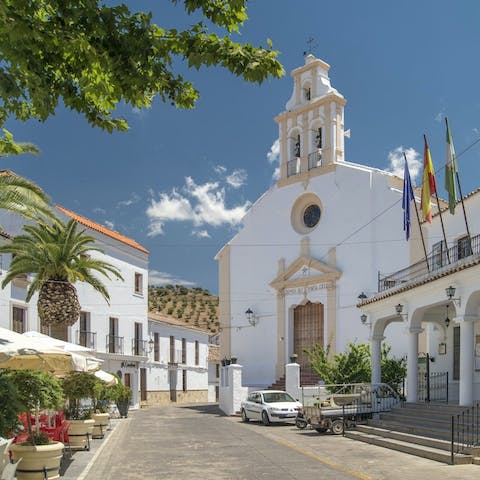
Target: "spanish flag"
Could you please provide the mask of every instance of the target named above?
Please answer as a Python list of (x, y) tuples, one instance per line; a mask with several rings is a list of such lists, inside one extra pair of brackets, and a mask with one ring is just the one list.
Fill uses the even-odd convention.
[(431, 195), (436, 193), (436, 185), (432, 161), (426, 136), (424, 134), (424, 163), (422, 187), (421, 198), (421, 205), (423, 220), (431, 223), (432, 216), (431, 207)]

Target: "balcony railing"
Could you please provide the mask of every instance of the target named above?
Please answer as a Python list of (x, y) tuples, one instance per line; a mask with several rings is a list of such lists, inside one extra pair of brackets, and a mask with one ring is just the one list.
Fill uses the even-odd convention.
[(147, 342), (146, 340), (138, 339), (134, 338), (133, 340), (132, 338), (132, 355), (143, 356), (147, 356)]
[(78, 331), (77, 329), (76, 334), (76, 343), (79, 345), (95, 350), (96, 348), (96, 332), (84, 331)]
[(315, 151), (317, 152), (310, 153), (308, 156), (308, 169), (311, 170), (320, 167), (322, 164), (322, 155), (321, 151)]
[(298, 158), (294, 158), (294, 159), (287, 162), (287, 177), (290, 177), (298, 174), (299, 173), (299, 169), (300, 159)]
[(124, 352), (124, 337), (121, 337), (113, 335), (107, 335), (106, 338), (106, 350), (108, 353), (112, 353), (123, 354)]
[(469, 242), (464, 239), (448, 249), (448, 256), (445, 248), (438, 252), (433, 252), (428, 255), (427, 258), (394, 273), (387, 275), (378, 274), (378, 292), (380, 292), (397, 287), (408, 282), (412, 282), (422, 278), (426, 278), (430, 275), (438, 274), (440, 269), (447, 269), (453, 267), (458, 263), (480, 254), (480, 234), (471, 238), (471, 248)]
[(184, 358), (185, 357), (181, 354), (183, 353), (181, 349), (177, 349), (179, 350), (170, 350), (169, 364), (170, 363), (183, 364), (185, 363)]

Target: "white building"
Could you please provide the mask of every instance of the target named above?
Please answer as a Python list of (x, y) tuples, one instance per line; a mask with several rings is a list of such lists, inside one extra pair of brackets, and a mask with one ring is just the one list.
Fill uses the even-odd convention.
[(148, 325), (150, 348), (149, 358), (145, 365), (147, 387), (141, 400), (147, 406), (156, 406), (174, 403), (208, 402), (208, 333), (198, 328), (186, 325), (181, 321), (162, 314), (150, 312), (148, 316)]
[(470, 238), (467, 232), (461, 205), (457, 204), (454, 216), (444, 211), (443, 218), (448, 245), (445, 249), (439, 214), (434, 216), (431, 224), (422, 225), (428, 257), (426, 261), (419, 231), (416, 225), (410, 241), (412, 259), (395, 272), (380, 279), (378, 293), (363, 301), (360, 305), (366, 323), (371, 325), (372, 381), (377, 382), (381, 375), (379, 346), (383, 337), (387, 336), (393, 325), (402, 325), (402, 337), (408, 341), (407, 400), (412, 402), (426, 397), (425, 386), (417, 384), (418, 372), (426, 369), (427, 361), (431, 378), (430, 400), (445, 400), (448, 392), (448, 402), (468, 406), (480, 398), (480, 191), (479, 189), (464, 198), (465, 209), (469, 223)]
[[(147, 359), (147, 343), (148, 325), (147, 321), (148, 301), (148, 251), (135, 241), (58, 205), (56, 208), (61, 218), (68, 220), (74, 218), (87, 233), (95, 238), (95, 246), (102, 249), (104, 253), (92, 251), (91, 255), (102, 259), (118, 268), (124, 280), (101, 278), (110, 296), (110, 305), (88, 284), (76, 283), (79, 301), (82, 309), (79, 320), (72, 327), (45, 327), (40, 324), (37, 312), (37, 293), (28, 304), (25, 300), (29, 278), (18, 278), (0, 291), (0, 326), (22, 333), (29, 330), (36, 330), (67, 341), (81, 344), (95, 350), (95, 355), (105, 360), (102, 367), (107, 372), (117, 373), (125, 384), (131, 387), (133, 392), (132, 405), (139, 407), (139, 391), (145, 383), (145, 369), (140, 369), (141, 362)], [(5, 232), (12, 236), (19, 234), (25, 219), (6, 211), (0, 211), (0, 222)], [(9, 269), (10, 255), (1, 255), (1, 270), (3, 274)]]
[[(280, 156), (280, 178), (251, 208), (243, 220), (243, 229), (218, 252), (221, 338), (221, 358), (237, 357), (243, 368), (244, 385), (267, 386), (284, 376), (284, 365), (295, 352), (301, 365), (309, 363), (303, 351), (315, 342), (329, 348), (331, 353), (343, 351), (350, 341), (368, 342), (369, 331), (361, 324), (356, 306), (360, 292), (371, 294), (377, 291), (377, 271), (395, 271), (407, 264), (409, 259), (408, 246), (404, 240), (401, 205), (402, 180), (388, 172), (345, 161), (344, 138), (344, 107), (346, 100), (330, 83), (328, 73), (330, 66), (309, 54), (303, 67), (293, 70), (293, 93), (284, 111), (275, 118), (279, 126)], [(399, 329), (390, 329), (386, 339), (396, 355), (405, 355), (406, 346), (395, 342)], [(378, 221), (371, 221), (390, 206), (390, 212)]]

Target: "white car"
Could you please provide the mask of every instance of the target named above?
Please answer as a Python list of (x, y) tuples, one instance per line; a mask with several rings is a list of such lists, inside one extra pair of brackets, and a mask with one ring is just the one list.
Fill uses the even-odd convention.
[(261, 420), (265, 426), (273, 422), (295, 421), (297, 414), (302, 408), (302, 404), (284, 391), (272, 390), (259, 391), (251, 392), (246, 401), (242, 402), (241, 409), (242, 421), (247, 422), (250, 420)]

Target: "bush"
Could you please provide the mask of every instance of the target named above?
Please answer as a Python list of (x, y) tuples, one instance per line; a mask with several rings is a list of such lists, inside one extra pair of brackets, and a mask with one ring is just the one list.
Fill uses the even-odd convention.
[(90, 418), (91, 414), (91, 408), (81, 406), (81, 400), (86, 399), (90, 399), (94, 404), (95, 392), (95, 387), (98, 381), (98, 380), (93, 374), (85, 372), (70, 372), (63, 380), (62, 385), (65, 396), (68, 401), (68, 405), (65, 411), (65, 413), (68, 419), (79, 420), (84, 420)]
[(7, 372), (4, 370), (0, 372), (0, 436), (7, 437), (19, 427), (18, 414), (22, 412), (24, 408), (20, 401), (19, 393), (15, 385), (10, 378), (3, 373)]

